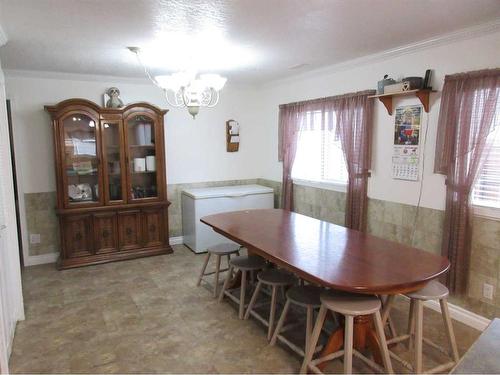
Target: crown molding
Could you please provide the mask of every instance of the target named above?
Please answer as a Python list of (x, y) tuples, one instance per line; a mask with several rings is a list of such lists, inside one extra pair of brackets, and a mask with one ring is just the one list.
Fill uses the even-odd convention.
[[(6, 79), (11, 78), (59, 79), (60, 80), (91, 82), (99, 82), (119, 84), (125, 83), (126, 84), (136, 84), (152, 86), (151, 81), (145, 77), (134, 77), (116, 76), (100, 75), (76, 73), (69, 73), (49, 71), (28, 70), (12, 69), (3, 69), (4, 74)], [(224, 86), (234, 89), (256, 89), (256, 84), (248, 84), (236, 82), (229, 82)]]
[(261, 87), (266, 87), (277, 84), (290, 82), (322, 75), (328, 75), (366, 65), (391, 59), (396, 57), (439, 46), (449, 44), (455, 42), (474, 38), (500, 31), (500, 18), (493, 21), (458, 30), (450, 33), (444, 34), (427, 39), (368, 55), (320, 68), (293, 75), (287, 77), (269, 81), (261, 85)]
[(4, 69), (5, 78), (31, 78), (54, 79), (77, 81), (113, 82), (129, 83), (138, 84), (151, 85), (150, 81), (146, 78), (117, 76), (97, 75), (93, 74), (71, 73), (47, 71), (30, 70), (8, 69)]

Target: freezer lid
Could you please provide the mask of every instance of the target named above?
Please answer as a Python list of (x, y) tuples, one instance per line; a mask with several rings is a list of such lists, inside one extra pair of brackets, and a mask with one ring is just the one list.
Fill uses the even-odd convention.
[(182, 194), (186, 195), (194, 199), (203, 199), (221, 197), (237, 197), (251, 195), (273, 193), (275, 191), (271, 188), (259, 185), (253, 184), (251, 185), (244, 185), (226, 186), (220, 187), (200, 188), (186, 189), (182, 191)]

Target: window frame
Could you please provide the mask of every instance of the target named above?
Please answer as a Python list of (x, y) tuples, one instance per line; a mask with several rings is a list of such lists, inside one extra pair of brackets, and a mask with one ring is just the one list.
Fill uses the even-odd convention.
[(304, 186), (317, 188), (322, 189), (329, 190), (347, 193), (348, 182), (342, 183), (344, 182), (329, 180), (309, 180), (297, 178), (293, 178), (293, 184)]
[(474, 216), (476, 216), (493, 220), (498, 221), (500, 221), (500, 208), (476, 204), (472, 204), (472, 211)]

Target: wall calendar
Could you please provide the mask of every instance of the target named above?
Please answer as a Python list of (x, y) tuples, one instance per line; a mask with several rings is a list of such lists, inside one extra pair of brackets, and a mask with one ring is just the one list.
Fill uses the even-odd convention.
[(422, 106), (403, 106), (396, 108), (395, 118), (394, 139), (394, 146), (392, 160), (392, 177), (395, 179), (415, 181), (419, 180), (419, 142), (421, 125), (422, 111)]

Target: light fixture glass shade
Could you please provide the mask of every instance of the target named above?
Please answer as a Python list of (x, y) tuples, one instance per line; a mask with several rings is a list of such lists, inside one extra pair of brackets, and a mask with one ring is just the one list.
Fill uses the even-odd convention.
[(195, 105), (190, 105), (192, 106), (187, 106), (188, 112), (193, 116), (193, 120), (195, 117), (199, 112), (200, 107)]
[(196, 71), (192, 70), (182, 71), (168, 75), (152, 76), (147, 68), (143, 63), (140, 56), (140, 49), (137, 47), (127, 47), (132, 53), (136, 54), (138, 61), (143, 66), (145, 74), (154, 84), (163, 89), (167, 102), (174, 107), (187, 107), (189, 112), (194, 118), (199, 111), (200, 107), (206, 107), (210, 108), (215, 107), (218, 103), (220, 95), (219, 91), (224, 87), (227, 79), (217, 74), (203, 74), (196, 78)]
[(170, 90), (175, 91), (179, 90), (181, 87), (178, 81), (171, 75), (163, 75), (159, 76), (156, 76), (155, 79), (159, 86), (164, 89), (166, 90)]
[(200, 76), (200, 80), (208, 87), (212, 88), (217, 91), (220, 91), (224, 86), (227, 80), (228, 79), (220, 76), (221, 75), (215, 74), (201, 74)]

